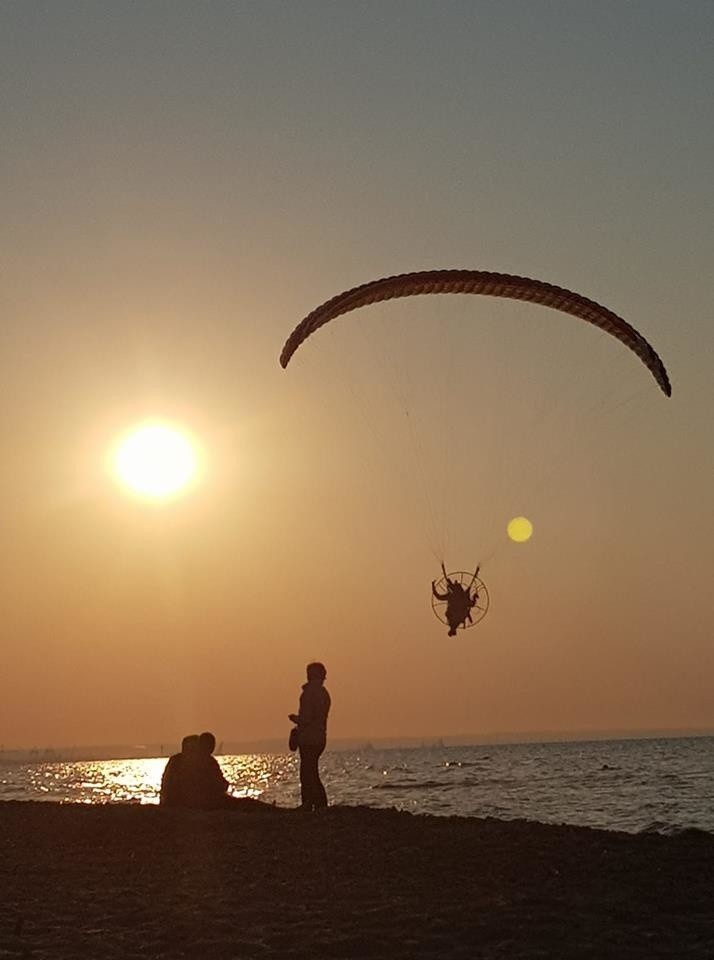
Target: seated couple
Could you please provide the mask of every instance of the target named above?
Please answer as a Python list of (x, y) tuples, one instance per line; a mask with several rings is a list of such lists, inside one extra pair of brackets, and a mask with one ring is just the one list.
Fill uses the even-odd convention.
[(228, 795), (228, 782), (223, 775), (219, 763), (212, 754), (216, 743), (214, 735), (208, 731), (197, 735), (190, 735), (183, 738), (181, 752), (170, 756), (162, 777), (160, 797), (161, 806), (199, 809), (215, 809), (234, 805), (242, 801)]

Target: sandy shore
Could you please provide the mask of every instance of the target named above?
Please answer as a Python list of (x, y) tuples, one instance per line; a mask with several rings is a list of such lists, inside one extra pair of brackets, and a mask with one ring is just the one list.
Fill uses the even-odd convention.
[(714, 957), (714, 836), (693, 833), (674, 837), (618, 834), (573, 827), (551, 827), (532, 823), (417, 817), (395, 812), (342, 807), (311, 815), (294, 811), (201, 813), (125, 805), (98, 807), (6, 802), (0, 805), (0, 958), (168, 958), (251, 960), (255, 958), (469, 958), (592, 958), (596, 960)]

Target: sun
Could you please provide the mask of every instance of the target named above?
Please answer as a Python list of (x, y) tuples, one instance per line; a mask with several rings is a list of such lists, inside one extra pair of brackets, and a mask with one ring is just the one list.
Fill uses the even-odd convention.
[(155, 501), (165, 501), (182, 494), (196, 484), (199, 472), (199, 457), (198, 446), (187, 431), (179, 426), (160, 420), (149, 420), (132, 427), (118, 442), (112, 455), (112, 473), (121, 485), (136, 495)]
[(533, 526), (530, 520), (524, 517), (520, 516), (511, 519), (507, 526), (507, 532), (510, 539), (517, 543), (527, 542), (531, 537), (533, 533)]

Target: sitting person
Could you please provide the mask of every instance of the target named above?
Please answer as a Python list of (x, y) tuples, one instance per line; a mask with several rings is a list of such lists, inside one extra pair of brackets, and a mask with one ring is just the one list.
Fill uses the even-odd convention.
[(230, 808), (261, 812), (272, 812), (277, 809), (272, 805), (252, 798), (231, 796), (228, 792), (229, 784), (213, 754), (216, 742), (214, 735), (208, 731), (201, 734), (184, 737), (181, 752), (170, 756), (162, 777), (160, 800), (162, 806), (204, 810), (210, 810)]
[(162, 777), (160, 792), (160, 806), (183, 807), (188, 805), (185, 788), (186, 772), (190, 767), (198, 749), (199, 735), (188, 735), (183, 738), (180, 752), (174, 754), (169, 758)]
[(183, 738), (181, 752), (170, 757), (163, 774), (160, 795), (160, 805), (167, 806), (200, 809), (212, 809), (225, 805), (230, 799), (227, 794), (228, 782), (223, 775), (219, 763), (212, 754), (216, 743), (214, 735), (208, 731), (198, 735), (190, 735)]
[(229, 785), (223, 774), (220, 766), (213, 754), (216, 744), (215, 736), (209, 732), (199, 734), (196, 753), (188, 769), (188, 776), (186, 784), (188, 806), (199, 809), (213, 809), (225, 805), (229, 798), (227, 792)]

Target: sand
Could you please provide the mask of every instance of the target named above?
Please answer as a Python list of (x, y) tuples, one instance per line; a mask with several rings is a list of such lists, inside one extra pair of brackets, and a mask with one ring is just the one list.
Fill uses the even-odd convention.
[(158, 958), (241, 958), (469, 958), (533, 958), (613, 960), (620, 958), (714, 958), (714, 836), (694, 832), (674, 837), (626, 834), (515, 821), (419, 817), (394, 811), (339, 807), (315, 814), (277, 810), (194, 812), (133, 805), (84, 806), (9, 802), (0, 804), (0, 958)]

